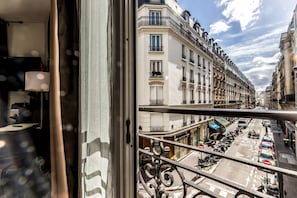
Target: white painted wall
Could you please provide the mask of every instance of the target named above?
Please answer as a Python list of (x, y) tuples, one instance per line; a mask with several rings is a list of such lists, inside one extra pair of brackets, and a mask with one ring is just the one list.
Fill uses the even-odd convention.
[(10, 23), (7, 28), (8, 34), (8, 48), (9, 56), (21, 56), (32, 57), (36, 56), (42, 58), (43, 63), (46, 63), (47, 52), (46, 47), (47, 49), (47, 27), (45, 23)]

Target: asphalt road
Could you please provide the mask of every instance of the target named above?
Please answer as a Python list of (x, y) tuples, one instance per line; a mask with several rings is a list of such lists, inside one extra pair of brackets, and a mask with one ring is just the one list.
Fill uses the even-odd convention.
[[(273, 175), (267, 173), (259, 170), (257, 168), (232, 161), (226, 159), (222, 159), (211, 171), (213, 175), (220, 177), (252, 190), (256, 190), (258, 186), (260, 186), (263, 181), (264, 177), (273, 178)], [(225, 154), (231, 156), (246, 159), (257, 162), (258, 158), (258, 146), (260, 142), (261, 137), (265, 134), (265, 128), (261, 125), (262, 120), (258, 120), (254, 119), (250, 123), (247, 129), (244, 129), (242, 134), (236, 137), (232, 144), (226, 152)], [(204, 178), (199, 182), (199, 186), (201, 186), (216, 194), (217, 197), (230, 198), (236, 194), (236, 190), (222, 184), (206, 178)], [(248, 138), (248, 131), (251, 130), (260, 131), (260, 139), (254, 139)], [(232, 131), (236, 126), (236, 122), (229, 126), (227, 130)], [(192, 190), (187, 197), (191, 197), (197, 190)], [(272, 135), (269, 129), (268, 135), (272, 136)]]

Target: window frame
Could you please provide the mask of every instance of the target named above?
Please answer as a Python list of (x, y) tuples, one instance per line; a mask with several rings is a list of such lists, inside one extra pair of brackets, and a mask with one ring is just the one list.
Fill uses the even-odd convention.
[(162, 17), (162, 11), (160, 10), (149, 10), (149, 25), (162, 25), (161, 21)]
[(162, 34), (150, 34), (150, 51), (163, 51), (162, 48)]

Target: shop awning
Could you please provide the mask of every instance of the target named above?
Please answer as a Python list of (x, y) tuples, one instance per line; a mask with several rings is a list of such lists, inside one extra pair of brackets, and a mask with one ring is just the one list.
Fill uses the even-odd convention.
[(214, 123), (210, 123), (209, 126), (209, 128), (215, 130), (215, 131), (219, 129), (220, 127), (220, 126)]
[(225, 127), (229, 125), (230, 122), (225, 119), (223, 117), (219, 117), (214, 120), (220, 124)]

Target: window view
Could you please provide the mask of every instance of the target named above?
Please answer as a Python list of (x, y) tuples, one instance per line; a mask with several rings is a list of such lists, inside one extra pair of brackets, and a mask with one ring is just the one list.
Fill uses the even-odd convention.
[[(140, 197), (263, 197), (295, 197), (297, 190), (290, 186), (297, 184), (297, 151), (295, 146), (296, 116), (287, 116), (292, 112), (296, 112), (297, 103), (295, 98), (297, 92), (296, 39), (296, 4), (293, 0), (283, 3), (279, 0), (271, 1), (257, 1), (247, 2), (235, 0), (223, 1), (167, 0), (163, 1), (139, 0), (137, 8), (136, 49), (144, 49), (136, 54), (142, 57), (137, 59), (136, 80), (137, 86), (142, 85), (136, 94), (139, 113), (137, 128), (142, 128), (137, 133), (139, 144), (139, 175), (136, 194)], [(154, 60), (162, 60), (162, 81), (152, 80), (149, 74), (142, 74), (142, 70)], [(143, 95), (149, 86), (152, 92), (152, 84), (158, 84), (163, 100), (163, 104), (149, 103)], [(146, 25), (142, 22), (149, 14), (150, 18), (162, 16), (162, 23), (152, 23)], [(162, 53), (150, 53), (148, 46), (162, 46)], [(277, 15), (272, 9), (283, 11)]]
[(297, 150), (295, 145), (297, 125), (297, 2), (293, 0), (255, 0), (251, 1), (235, 0), (202, 1), (196, 0), (128, 0), (124, 1), (106, 0), (78, 0), (74, 1), (58, 0), (7, 0), (0, 3), (0, 197), (80, 197), (84, 198), (103, 197), (129, 198), (134, 197), (190, 197), (268, 197), (295, 198), (297, 193)]

